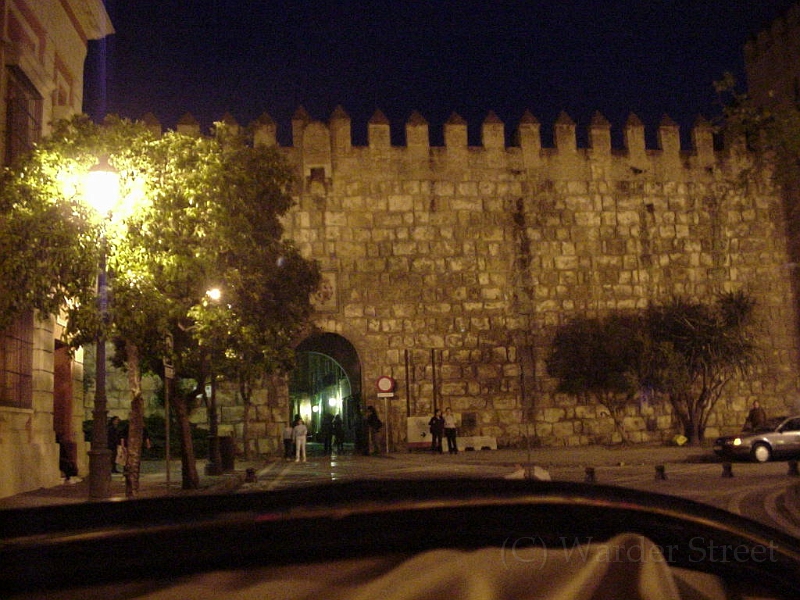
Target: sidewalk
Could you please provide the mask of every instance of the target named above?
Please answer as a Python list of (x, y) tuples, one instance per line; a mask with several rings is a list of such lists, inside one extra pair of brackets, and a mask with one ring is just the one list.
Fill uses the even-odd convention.
[[(248, 468), (259, 468), (264, 465), (265, 460), (245, 462), (237, 462), (235, 471), (216, 476), (205, 475), (206, 460), (197, 460), (197, 468), (200, 481), (198, 490), (181, 490), (181, 467), (179, 461), (172, 461), (170, 471), (170, 486), (167, 485), (165, 462), (161, 461), (142, 461), (138, 498), (144, 498), (164, 496), (221, 493), (237, 489), (243, 482)], [(0, 510), (3, 509), (89, 502), (89, 490), (88, 479), (72, 478), (72, 480), (54, 487), (39, 489), (0, 499)], [(120, 473), (112, 475), (110, 500), (116, 501), (125, 499), (125, 479)]]

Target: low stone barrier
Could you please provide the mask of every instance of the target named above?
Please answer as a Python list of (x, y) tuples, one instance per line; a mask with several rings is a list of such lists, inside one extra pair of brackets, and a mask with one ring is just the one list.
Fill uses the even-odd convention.
[(472, 450), (481, 450), (486, 449), (497, 450), (496, 438), (492, 436), (461, 436), (457, 438), (457, 446), (459, 451)]

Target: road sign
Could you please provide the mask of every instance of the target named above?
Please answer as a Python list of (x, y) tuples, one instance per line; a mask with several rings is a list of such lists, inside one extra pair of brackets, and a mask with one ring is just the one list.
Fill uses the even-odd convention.
[(395, 380), (391, 377), (385, 375), (378, 378), (376, 383), (377, 389), (379, 393), (390, 393), (394, 391), (395, 387)]

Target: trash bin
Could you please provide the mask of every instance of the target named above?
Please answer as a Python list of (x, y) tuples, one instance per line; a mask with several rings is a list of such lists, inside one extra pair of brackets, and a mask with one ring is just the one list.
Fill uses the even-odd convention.
[(223, 472), (231, 472), (235, 470), (235, 447), (234, 438), (231, 436), (223, 436), (219, 438), (220, 448), (221, 468)]

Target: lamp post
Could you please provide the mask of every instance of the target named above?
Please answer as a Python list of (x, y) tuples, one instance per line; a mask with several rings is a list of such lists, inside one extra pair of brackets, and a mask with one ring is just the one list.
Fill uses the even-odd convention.
[[(210, 350), (210, 375), (211, 391), (209, 405), (209, 443), (208, 452), (209, 456), (206, 471), (206, 475), (218, 475), (222, 474), (221, 454), (220, 441), (218, 427), (218, 418), (216, 396), (216, 375), (215, 366), (216, 334), (214, 334)], [(213, 304), (218, 304), (221, 298), (221, 291), (218, 287), (207, 290), (206, 295), (209, 301)]]
[[(112, 450), (108, 448), (107, 421), (106, 368), (106, 338), (104, 330), (108, 313), (108, 301), (106, 251), (106, 238), (104, 229), (101, 244), (97, 282), (98, 292), (98, 307), (102, 322), (96, 341), (96, 375), (92, 439), (89, 454), (89, 497), (93, 499), (109, 498), (110, 493)], [(107, 219), (118, 200), (119, 192), (119, 181), (118, 174), (108, 163), (106, 159), (102, 159), (87, 173), (86, 188), (86, 199), (103, 219)]]

